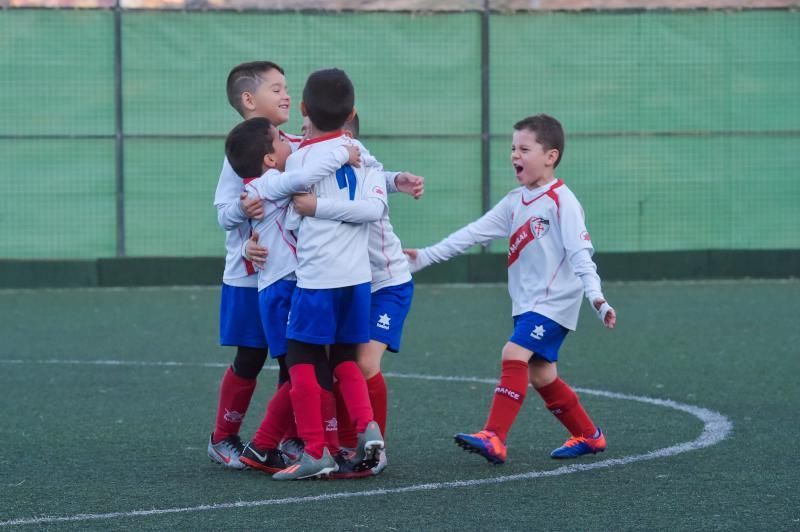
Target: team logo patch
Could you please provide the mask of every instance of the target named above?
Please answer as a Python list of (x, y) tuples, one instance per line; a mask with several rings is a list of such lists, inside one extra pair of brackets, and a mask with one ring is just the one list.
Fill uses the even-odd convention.
[(548, 231), (550, 227), (550, 223), (549, 220), (534, 216), (530, 221), (530, 229), (532, 234), (535, 239), (539, 239), (543, 237)]
[(379, 186), (375, 186), (373, 189), (373, 193), (380, 196), (384, 196), (385, 194), (383, 189)]
[(591, 241), (591, 238), (588, 232), (587, 231), (583, 231), (580, 235), (580, 238), (585, 241)]
[(391, 317), (386, 313), (385, 313), (380, 316), (378, 321), (376, 324), (376, 326), (385, 330), (389, 330), (390, 328), (390, 323)]
[(543, 325), (539, 324), (540, 325), (536, 325), (530, 335), (533, 338), (537, 340), (541, 340), (544, 336), (545, 332)]
[(244, 418), (244, 414), (236, 411), (230, 411), (225, 409), (224, 419), (229, 422), (233, 423), (237, 423), (242, 422), (243, 418)]
[(338, 429), (338, 420), (335, 416), (327, 420), (324, 420), (325, 426), (325, 431), (328, 432), (336, 432)]

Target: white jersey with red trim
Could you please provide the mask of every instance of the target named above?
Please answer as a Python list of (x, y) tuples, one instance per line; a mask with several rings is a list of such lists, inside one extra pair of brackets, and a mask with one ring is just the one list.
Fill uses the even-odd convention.
[[(251, 236), (250, 222), (242, 211), (239, 204), (239, 197), (244, 189), (243, 179), (236, 174), (225, 157), (215, 194), (214, 204), (217, 209), (218, 221), (221, 227), (226, 230), (226, 259), (223, 277), (223, 282), (228, 285), (242, 287), (256, 287), (258, 283), (256, 270), (251, 263), (242, 257), (241, 253), (243, 242)], [(299, 145), (301, 137), (279, 132), (282, 136), (288, 140), (293, 152)]]
[(596, 269), (590, 258), (593, 248), (585, 223), (583, 209), (574, 194), (560, 179), (533, 190), (521, 187), (512, 191), (492, 209), (479, 219), (433, 246), (419, 250), (418, 261), (421, 267), (448, 259), (477, 243), (485, 244), (492, 240), (505, 237), (509, 237), (508, 266), (508, 285), (512, 303), (512, 315), (516, 316), (528, 312), (536, 312), (553, 320), (572, 331), (576, 328), (583, 293), (593, 299), (602, 295)]
[[(372, 281), (368, 248), (370, 223), (352, 223), (338, 220), (312, 217), (301, 217), (297, 229), (298, 246), (297, 251), (298, 266), (296, 272), (299, 288), (324, 289), (352, 286)], [(319, 199), (344, 200), (375, 200), (383, 203), (383, 214), (386, 206), (386, 188), (384, 174), (373, 169), (353, 168), (347, 165), (319, 181), (314, 187), (314, 192)], [(298, 150), (289, 157), (286, 166), (287, 173), (315, 166), (320, 158), (331, 152), (335, 147), (356, 142), (342, 132), (338, 131), (303, 142)]]
[[(408, 261), (402, 250), (402, 243), (394, 231), (389, 218), (389, 211), (388, 206), (381, 219), (370, 224), (368, 247), (372, 278), (371, 291), (375, 292), (382, 288), (399, 285), (410, 281), (412, 277), (409, 268)], [(394, 185), (394, 177), (390, 186), (388, 175), (385, 180), (387, 188)]]

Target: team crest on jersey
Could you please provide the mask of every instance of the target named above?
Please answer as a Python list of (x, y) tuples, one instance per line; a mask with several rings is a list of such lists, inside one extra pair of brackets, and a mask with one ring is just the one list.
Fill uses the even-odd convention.
[(543, 237), (548, 231), (550, 227), (550, 223), (549, 220), (534, 216), (531, 219), (529, 223), (531, 231), (535, 239), (539, 239)]
[(591, 241), (591, 238), (588, 232), (587, 231), (583, 231), (580, 235), (580, 238), (585, 241)]
[(383, 190), (380, 186), (375, 186), (373, 189), (373, 193), (379, 196), (384, 196), (385, 194)]
[(509, 267), (518, 259), (522, 250), (530, 243), (541, 238), (548, 232), (550, 225), (550, 221), (537, 216), (533, 216), (516, 230), (511, 236), (509, 241), (508, 264)]

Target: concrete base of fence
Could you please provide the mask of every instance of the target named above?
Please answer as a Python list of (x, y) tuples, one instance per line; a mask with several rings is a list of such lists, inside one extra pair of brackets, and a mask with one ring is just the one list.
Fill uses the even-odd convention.
[[(91, 287), (195, 285), (214, 285), (220, 283), (224, 264), (223, 259), (218, 257), (172, 258), (114, 258), (91, 260), (0, 260), (0, 288)], [(621, 280), (704, 279), (739, 278), (777, 278), (800, 277), (800, 250), (708, 250), (704, 251), (653, 252), (645, 253), (599, 253), (594, 256), (602, 278), (607, 281)], [(416, 274), (415, 281), (419, 283), (477, 283), (506, 281), (505, 254), (475, 254), (461, 256), (447, 263), (436, 265)]]

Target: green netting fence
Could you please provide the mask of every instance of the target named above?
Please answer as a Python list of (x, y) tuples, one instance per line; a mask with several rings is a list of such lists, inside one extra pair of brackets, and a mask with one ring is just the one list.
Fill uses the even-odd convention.
[[(568, 134), (560, 175), (581, 198), (596, 248), (612, 252), (729, 249), (800, 249), (800, 13), (792, 10), (490, 13), (475, 12), (430, 14), (390, 13), (190, 12), (10, 9), (0, 11), (0, 258), (96, 258), (120, 256), (215, 256), (224, 250), (212, 200), (223, 156), (223, 136), (240, 119), (227, 104), (223, 86), (230, 67), (245, 60), (270, 59), (285, 67), (294, 109), (287, 131), (300, 131), (299, 96), (307, 74), (320, 67), (339, 66), (355, 80), (363, 141), (388, 169), (408, 169), (427, 178), (426, 197), (419, 202), (403, 197), (392, 197), (392, 219), (406, 246), (430, 244), (478, 216), (516, 185), (508, 158), (512, 123), (526, 115), (545, 112), (560, 118)], [(503, 242), (490, 249), (503, 252)]]

